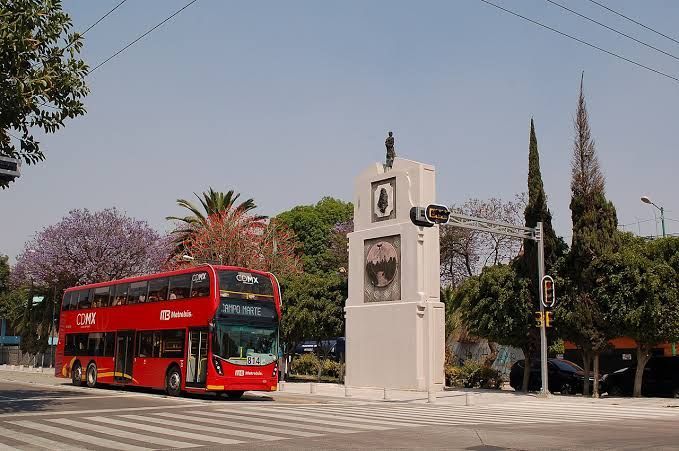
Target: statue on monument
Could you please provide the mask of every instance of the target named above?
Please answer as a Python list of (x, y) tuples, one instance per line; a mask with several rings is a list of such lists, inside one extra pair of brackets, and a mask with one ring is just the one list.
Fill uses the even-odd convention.
[(394, 148), (394, 142), (395, 142), (392, 131), (388, 131), (388, 136), (385, 141), (386, 151), (387, 151), (386, 156), (386, 163), (385, 167), (388, 169), (392, 169), (394, 159), (396, 155)]

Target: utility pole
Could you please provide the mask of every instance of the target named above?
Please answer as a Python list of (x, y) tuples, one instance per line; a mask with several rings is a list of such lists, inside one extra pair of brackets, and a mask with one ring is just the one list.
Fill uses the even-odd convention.
[(423, 227), (431, 227), (436, 224), (446, 224), (451, 226), (535, 241), (538, 247), (538, 270), (540, 314), (542, 319), (540, 328), (541, 354), (541, 377), (542, 385), (540, 397), (549, 397), (548, 382), (547, 349), (546, 326), (547, 320), (543, 303), (543, 280), (545, 275), (544, 258), (543, 224), (539, 221), (535, 228), (522, 226), (459, 214), (451, 211), (444, 205), (433, 204), (426, 207), (412, 207), (410, 213), (411, 220), (415, 225)]

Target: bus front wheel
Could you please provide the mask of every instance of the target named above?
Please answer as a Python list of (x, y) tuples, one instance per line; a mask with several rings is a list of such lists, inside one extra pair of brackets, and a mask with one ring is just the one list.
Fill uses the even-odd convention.
[(71, 370), (72, 382), (73, 386), (81, 386), (82, 384), (82, 377), (83, 373), (81, 364), (79, 362), (75, 362)]
[(86, 382), (88, 387), (92, 388), (96, 387), (97, 381), (97, 369), (96, 364), (93, 362), (88, 365), (86, 375)]
[(166, 378), (166, 393), (170, 396), (179, 396), (181, 391), (181, 374), (178, 367), (172, 367), (168, 372)]

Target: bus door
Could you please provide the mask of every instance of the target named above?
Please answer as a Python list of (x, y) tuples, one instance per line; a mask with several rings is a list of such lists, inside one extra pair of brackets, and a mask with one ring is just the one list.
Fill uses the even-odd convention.
[(115, 381), (123, 384), (132, 382), (132, 373), (134, 349), (133, 345), (134, 339), (134, 331), (117, 331), (115, 358), (114, 379)]
[(186, 383), (188, 386), (201, 387), (205, 386), (207, 371), (208, 329), (192, 329), (189, 330)]

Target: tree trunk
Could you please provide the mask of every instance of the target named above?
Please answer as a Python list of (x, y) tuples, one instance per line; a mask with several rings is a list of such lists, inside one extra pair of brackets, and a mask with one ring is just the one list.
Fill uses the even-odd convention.
[(634, 384), (633, 393), (633, 397), (641, 397), (642, 384), (644, 372), (646, 365), (650, 359), (650, 347), (638, 344), (637, 345), (637, 361)]
[(527, 394), (528, 391), (529, 383), (531, 371), (531, 358), (530, 353), (524, 351), (525, 358), (524, 361), (524, 370), (522, 386), (522, 391)]
[(598, 384), (599, 376), (599, 352), (595, 352), (593, 359), (593, 385), (592, 394), (593, 398), (599, 398), (599, 382)]
[(582, 350), (583, 360), (583, 368), (584, 372), (583, 379), (583, 396), (590, 396), (590, 388), (589, 381), (590, 367), (591, 359), (589, 351)]

